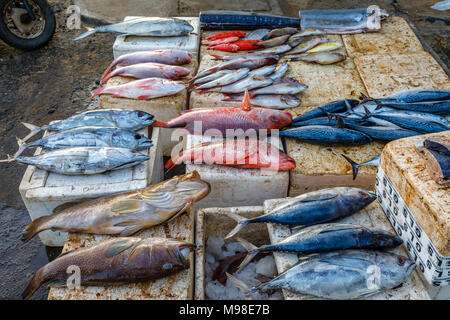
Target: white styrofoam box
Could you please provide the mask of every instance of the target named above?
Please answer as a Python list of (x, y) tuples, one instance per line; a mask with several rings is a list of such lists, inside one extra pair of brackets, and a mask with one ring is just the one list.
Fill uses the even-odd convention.
[[(187, 51), (192, 53), (194, 59), (198, 61), (198, 54), (200, 39), (200, 25), (198, 17), (176, 17), (187, 21), (192, 25), (194, 29), (192, 33), (186, 36), (170, 37), (131, 36), (121, 35), (116, 38), (113, 47), (113, 53), (115, 59), (122, 55), (139, 51), (162, 49), (178, 49)], [(125, 18), (124, 21), (132, 20), (141, 17), (130, 16)]]
[[(429, 300), (430, 298), (425, 285), (422, 281), (417, 268), (401, 286), (372, 295), (362, 299), (373, 300)], [(358, 224), (366, 227), (370, 229), (379, 229), (394, 232), (379, 203), (377, 200), (359, 212), (338, 221), (340, 223)], [(299, 255), (291, 253), (275, 252), (274, 256), (278, 271), (280, 273), (286, 270), (293, 265), (298, 262)], [(274, 244), (279, 242), (293, 234), (292, 228), (286, 226), (271, 224), (267, 224), (271, 243)], [(286, 300), (294, 300), (317, 299), (310, 296), (294, 293), (283, 289), (283, 293)], [(264, 210), (261, 214), (266, 213), (282, 201), (286, 201), (286, 199), (272, 199), (264, 202)], [(405, 256), (407, 252), (404, 245), (388, 251)]]
[[(148, 149), (149, 160), (133, 167), (104, 173), (86, 176), (70, 176), (53, 173), (30, 166), (26, 170), (19, 187), (19, 191), (32, 220), (47, 215), (51, 215), (56, 207), (65, 203), (71, 202), (83, 199), (95, 198), (146, 187), (151, 184), (159, 183), (163, 178), (163, 166), (162, 153), (159, 136), (160, 132), (160, 128), (152, 128), (149, 136), (153, 142), (153, 146)], [(63, 246), (67, 238), (67, 233), (56, 231), (56, 232), (48, 230), (40, 233), (39, 236), (46, 246)], [(38, 148), (35, 154), (40, 154), (42, 149)], [(143, 129), (140, 133), (144, 133), (148, 129)]]
[[(200, 201), (196, 203), (196, 208), (218, 207), (223, 206), (244, 206), (261, 205), (264, 200), (276, 197), (283, 197), (287, 196), (289, 184), (289, 171), (276, 171), (260, 169), (241, 169), (223, 165), (215, 165), (186, 163), (186, 172), (197, 170), (203, 179), (211, 184), (211, 191), (209, 195)], [(213, 141), (214, 138), (210, 136), (192, 135), (186, 135), (186, 148), (188, 149), (192, 146), (197, 145), (203, 142)], [(272, 144), (282, 149), (282, 144), (279, 137), (271, 137)], [(268, 141), (268, 139), (261, 138)]]

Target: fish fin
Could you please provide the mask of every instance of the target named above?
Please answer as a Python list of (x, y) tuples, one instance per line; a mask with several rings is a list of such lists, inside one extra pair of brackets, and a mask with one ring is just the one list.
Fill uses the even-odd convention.
[(26, 128), (30, 130), (30, 133), (24, 138), (21, 140), (24, 142), (26, 141), (33, 136), (41, 131), (43, 128), (28, 123), (22, 122), (22, 123)]
[(348, 161), (352, 168), (353, 178), (353, 180), (355, 180), (357, 176), (359, 168), (359, 164), (354, 161), (345, 155), (344, 154), (340, 154)]
[(347, 111), (351, 111), (352, 109), (351, 105), (350, 104), (346, 98), (344, 101), (344, 102), (346, 106)]
[(133, 213), (140, 210), (141, 208), (141, 204), (143, 200), (133, 199), (123, 199), (125, 200), (121, 200), (114, 202), (111, 206), (111, 211), (116, 214), (126, 214)]
[(99, 88), (95, 90), (94, 90), (90, 98), (88, 99), (93, 99), (94, 97), (103, 93), (104, 89), (105, 88)]
[(248, 241), (242, 238), (239, 237), (237, 238), (238, 242), (249, 252), (258, 249), (257, 247)]
[(138, 224), (133, 224), (135, 225), (130, 225), (124, 228), (119, 234), (119, 236), (123, 237), (127, 237), (132, 235), (138, 232), (143, 229), (143, 226)]
[(24, 150), (28, 148), (28, 147), (25, 143), (24, 141), (17, 137), (16, 138), (19, 148), (15, 154), (14, 153), (14, 158), (18, 157), (19, 155), (23, 153)]
[(0, 159), (0, 163), (10, 162), (15, 161), (16, 158), (10, 155), (7, 155), (7, 159), (1, 160)]
[(38, 290), (42, 283), (43, 277), (43, 268), (41, 268), (34, 274), (32, 278), (23, 292), (21, 296), (23, 300), (27, 300), (30, 299), (33, 294)]
[(190, 201), (186, 203), (168, 220), (165, 222), (169, 222), (173, 220), (179, 216), (183, 213), (191, 206), (192, 206), (193, 202), (194, 201)]
[(240, 272), (247, 264), (249, 264), (258, 253), (258, 248), (247, 240), (241, 238), (237, 238), (238, 241), (247, 251), (248, 252), (246, 256), (239, 266), (236, 272)]
[(91, 35), (97, 32), (98, 31), (94, 28), (87, 27), (88, 31), (85, 32), (73, 39), (72, 41), (76, 41), (82, 39)]
[(116, 65), (117, 63), (115, 59), (106, 69), (103, 74), (102, 73), (101, 79), (103, 79), (109, 75), (109, 74)]
[(70, 202), (67, 202), (63, 204), (59, 205), (53, 209), (52, 214), (56, 214), (64, 210), (72, 207), (78, 204), (92, 199), (85, 198), (74, 201)]
[(24, 233), (22, 236), (22, 240), (23, 242), (27, 242), (40, 232), (49, 229), (40, 227), (46, 222), (50, 220), (52, 216), (43, 216), (34, 220), (24, 228)]
[(108, 247), (105, 252), (105, 256), (108, 257), (113, 257), (130, 248), (138, 243), (141, 239), (138, 239), (140, 240), (129, 238), (125, 238), (127, 239), (117, 239), (111, 243)]
[(337, 123), (336, 127), (339, 128), (345, 128), (345, 124), (342, 118), (343, 117), (337, 116), (336, 117)]
[(229, 280), (237, 287), (242, 291), (243, 291), (246, 297), (249, 298), (251, 294), (257, 291), (257, 289), (255, 288), (250, 289), (247, 284), (246, 284), (241, 280), (236, 277), (233, 276), (227, 272), (225, 272), (226, 275)]
[(246, 111), (250, 111), (251, 110), (250, 97), (247, 89), (246, 88), (242, 102), (242, 110)]
[(249, 224), (249, 219), (247, 219), (237, 214), (230, 212), (226, 212), (225, 215), (231, 218), (237, 222), (238, 223), (236, 227), (230, 232), (226, 235), (224, 239), (227, 239), (232, 237), (247, 225)]

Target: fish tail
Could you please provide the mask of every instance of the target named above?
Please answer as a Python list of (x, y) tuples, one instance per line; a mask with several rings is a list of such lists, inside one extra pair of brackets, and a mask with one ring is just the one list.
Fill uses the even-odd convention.
[(35, 235), (42, 231), (49, 229), (50, 228), (43, 227), (43, 224), (50, 220), (51, 216), (43, 216), (34, 220), (29, 224), (25, 227), (23, 237), (22, 235), (22, 240), (23, 242), (27, 242), (32, 239)]
[(114, 76), (114, 73), (113, 72), (109, 72), (106, 74), (102, 75), (102, 77), (100, 81), (100, 85), (104, 84), (104, 83), (112, 77)]
[(355, 180), (357, 176), (360, 165), (348, 157), (343, 154), (341, 154), (349, 163), (352, 167), (353, 176), (353, 180)]
[(91, 97), (89, 98), (92, 99), (96, 96), (101, 94), (104, 90), (104, 88), (99, 88), (95, 90), (94, 90)]
[(26, 300), (30, 299), (33, 294), (37, 291), (43, 282), (43, 268), (41, 268), (35, 273), (29, 283), (25, 289), (22, 294), (22, 300)]
[(172, 158), (168, 160), (165, 165), (166, 173), (166, 174), (173, 169), (176, 165), (177, 164), (176, 161), (172, 160), (174, 159)]
[(225, 239), (231, 238), (233, 236), (249, 224), (249, 220), (237, 214), (230, 212), (225, 213), (225, 215), (226, 215), (239, 223), (237, 225), (226, 237), (225, 235)]
[(17, 137), (16, 138), (19, 147), (18, 151), (14, 154), (14, 158), (18, 157), (28, 146), (26, 145), (24, 141)]
[(16, 158), (10, 155), (7, 155), (7, 159), (0, 160), (0, 163), (6, 163), (11, 162), (16, 160)]
[(26, 137), (22, 139), (22, 142), (24, 142), (26, 141), (33, 136), (42, 130), (42, 128), (28, 123), (22, 122), (23, 125), (30, 130), (30, 132)]
[(248, 241), (244, 239), (240, 238), (237, 238), (238, 241), (248, 252), (247, 256), (245, 258), (239, 266), (237, 270), (237, 272), (239, 272), (248, 264), (249, 264), (258, 253), (259, 252), (257, 247)]
[(233, 276), (227, 272), (225, 272), (226, 275), (229, 280), (238, 288), (242, 291), (243, 291), (246, 296), (247, 297), (248, 297), (253, 293), (257, 291), (257, 289), (255, 288), (249, 288), (248, 285), (241, 280), (236, 277)]
[(82, 39), (91, 35), (97, 32), (97, 30), (96, 29), (87, 27), (88, 31), (85, 32), (73, 39), (72, 41), (76, 41)]
[(220, 56), (216, 55), (209, 55), (211, 56), (213, 60), (222, 60), (224, 59)]
[(117, 62), (115, 59), (106, 69), (102, 75), (102, 80), (110, 73), (112, 69), (116, 66)]

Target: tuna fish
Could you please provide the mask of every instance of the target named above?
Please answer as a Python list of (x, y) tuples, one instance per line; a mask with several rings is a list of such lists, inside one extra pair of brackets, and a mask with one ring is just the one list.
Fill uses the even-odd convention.
[(312, 125), (310, 126), (298, 127), (281, 131), (278, 135), (297, 139), (301, 141), (313, 144), (328, 146), (354, 146), (363, 145), (372, 142), (372, 139), (367, 135), (358, 131), (344, 128), (316, 125)]
[(176, 165), (186, 161), (197, 163), (215, 164), (229, 166), (244, 169), (266, 169), (280, 171), (286, 171), (295, 168), (295, 161), (273, 145), (263, 141), (253, 140), (238, 139), (236, 140), (221, 140), (217, 142), (208, 142), (193, 146), (192, 148), (188, 149), (173, 157), (166, 163), (165, 168), (169, 171)]
[(71, 274), (68, 270), (74, 265), (80, 268), (80, 284), (84, 286), (95, 285), (99, 286), (106, 285), (112, 285), (141, 282), (165, 277), (188, 268), (190, 264), (189, 258), (190, 252), (194, 250), (194, 245), (190, 243), (173, 239), (163, 238), (145, 238), (129, 237), (111, 239), (86, 247), (82, 247), (62, 254), (38, 270), (29, 283), (22, 295), (22, 299), (29, 299), (39, 287), (46, 283), (50, 283), (65, 286)]
[(75, 147), (110, 147), (127, 148), (133, 150), (139, 150), (151, 147), (153, 145), (151, 140), (143, 135), (130, 130), (120, 129), (121, 128), (95, 127), (81, 127), (54, 133), (28, 144), (23, 143), (22, 140), (18, 139), (19, 149), (14, 156), (15, 157), (19, 156), (23, 151), (30, 147), (43, 147), (44, 149), (53, 150), (70, 148)]
[(450, 100), (436, 101), (417, 102), (413, 103), (391, 102), (383, 101), (378, 101), (377, 99), (377, 103), (381, 103), (382, 106), (386, 105), (388, 107), (394, 108), (396, 109), (430, 113), (445, 116), (450, 114)]
[(95, 174), (132, 167), (144, 161), (150, 160), (147, 155), (125, 148), (97, 147), (73, 147), (73, 148), (54, 150), (32, 157), (10, 157), (5, 160), (1, 160), (0, 162), (7, 162), (16, 161), (21, 163), (35, 166), (40, 169), (60, 174), (69, 175), (90, 175)]
[(64, 120), (61, 120), (51, 124), (40, 127), (26, 123), (22, 123), (31, 131), (22, 141), (24, 142), (41, 131), (47, 130), (54, 131), (61, 131), (75, 128), (91, 126), (104, 127), (114, 127), (136, 131), (154, 123), (153, 117), (154, 116), (143, 111), (136, 110), (114, 109), (99, 109), (78, 113)]
[(245, 131), (250, 129), (259, 130), (264, 130), (269, 131), (273, 129), (279, 129), (289, 125), (292, 121), (292, 117), (288, 112), (280, 110), (274, 110), (263, 108), (250, 108), (250, 99), (247, 90), (242, 103), (242, 108), (238, 107), (218, 108), (206, 108), (194, 109), (186, 111), (181, 115), (166, 122), (157, 121), (152, 125), (156, 127), (173, 128), (178, 128), (183, 127), (192, 134), (200, 134), (195, 131), (195, 122), (201, 122), (201, 134), (210, 129), (214, 129), (219, 130), (224, 136), (230, 128), (231, 130), (241, 129)]
[(128, 35), (164, 37), (181, 36), (187, 35), (193, 31), (194, 29), (190, 23), (185, 20), (174, 18), (146, 17), (144, 18), (138, 18), (114, 24), (99, 26), (84, 33), (73, 39), (73, 41), (79, 40), (98, 32), (114, 33)]
[(157, 78), (148, 78), (134, 81), (119, 85), (101, 88), (94, 91), (91, 97), (91, 99), (98, 95), (109, 94), (113, 97), (125, 98), (143, 100), (147, 100), (155, 98), (173, 95), (178, 93), (185, 89), (185, 84), (180, 81), (175, 81), (167, 79)]
[(157, 63), (169, 65), (178, 65), (187, 64), (191, 62), (192, 58), (191, 54), (186, 51), (173, 49), (161, 49), (163, 50), (141, 51), (135, 52), (123, 55), (114, 60), (108, 67), (103, 74), (101, 78), (105, 78), (112, 70), (116, 66), (128, 66), (141, 63)]
[(197, 201), (205, 197), (211, 191), (208, 183), (201, 180), (197, 170), (145, 188), (114, 195), (108, 196), (71, 205), (63, 205), (60, 210), (56, 209), (54, 214), (37, 218), (26, 227), (22, 241), (28, 241), (40, 232), (47, 230), (56, 230), (64, 232), (76, 232), (96, 234), (104, 234), (124, 236), (129, 236), (141, 230), (165, 223), (177, 217), (191, 207)]
[(352, 108), (359, 104), (359, 100), (349, 99), (345, 99), (347, 100), (342, 100), (330, 102), (319, 106), (314, 108), (295, 118), (293, 122), (298, 122), (326, 116), (330, 113), (334, 113), (346, 111), (348, 108)]
[(379, 126), (363, 126), (345, 122), (345, 126), (349, 128), (363, 133), (371, 137), (372, 139), (386, 142), (404, 138), (413, 136), (420, 135), (418, 132), (411, 130), (399, 128), (395, 128)]
[(390, 232), (382, 230), (371, 230), (359, 225), (336, 223), (328, 223), (306, 227), (277, 243), (268, 245), (264, 245), (258, 248), (244, 239), (239, 239), (240, 242), (249, 253), (241, 264), (238, 271), (248, 264), (256, 254), (263, 252), (294, 252), (303, 255), (318, 252), (325, 252), (348, 249), (378, 249), (393, 248), (398, 246), (403, 243), (402, 239)]
[(237, 221), (238, 225), (225, 237), (226, 239), (232, 237), (250, 223), (272, 223), (293, 226), (308, 226), (328, 222), (346, 217), (364, 208), (376, 199), (376, 194), (362, 189), (345, 187), (335, 187), (314, 191), (292, 198), (287, 199), (282, 203), (263, 215), (258, 217), (248, 219), (240, 216), (234, 213), (226, 213), (229, 217)]
[[(338, 119), (336, 119), (328, 117), (319, 117), (317, 118), (310, 119), (305, 121), (293, 122), (290, 127), (298, 127), (315, 125), (328, 126), (334, 127), (340, 124)], [(346, 118), (345, 121), (345, 126), (346, 126), (350, 128), (354, 128), (351, 126), (361, 126), (368, 124), (369, 122), (366, 120), (355, 118), (357, 119), (350, 118)], [(355, 128), (355, 130), (358, 131), (356, 127)]]
[(435, 133), (450, 130), (450, 126), (446, 124), (426, 119), (422, 117), (418, 117), (407, 114), (401, 115), (378, 114), (374, 114), (373, 117), (388, 121), (402, 128), (415, 131), (422, 133)]
[(138, 79), (151, 78), (160, 78), (176, 80), (186, 76), (190, 73), (190, 70), (186, 68), (178, 66), (172, 66), (163, 64), (153, 63), (141, 63), (116, 69), (100, 80), (100, 84), (104, 83), (111, 78), (116, 76), (127, 77)]
[(393, 100), (399, 102), (408, 103), (412, 103), (432, 101), (450, 100), (450, 91), (446, 90), (436, 89), (414, 89), (410, 90), (401, 91), (391, 95), (384, 98), (378, 99), (381, 101), (389, 100)]
[[(230, 280), (248, 295), (260, 290), (283, 289), (293, 292), (329, 299), (346, 299), (363, 298), (398, 286), (406, 281), (415, 268), (415, 263), (407, 258), (393, 253), (364, 250), (345, 250), (319, 254), (314, 254), (300, 259), (298, 263), (285, 271), (275, 278), (250, 290), (245, 283), (231, 275), (226, 274)], [(374, 272), (379, 272), (378, 281), (374, 281)]]

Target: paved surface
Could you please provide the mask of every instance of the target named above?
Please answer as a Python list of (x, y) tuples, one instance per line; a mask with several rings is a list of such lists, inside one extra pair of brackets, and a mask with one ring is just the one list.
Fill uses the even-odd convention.
[[(17, 149), (16, 137), (23, 137), (29, 132), (20, 123), (25, 122), (42, 125), (54, 120), (65, 118), (88, 107), (90, 92), (98, 86), (99, 76), (113, 58), (112, 47), (115, 36), (110, 34), (98, 34), (78, 42), (72, 42), (71, 39), (85, 30), (69, 30), (66, 26), (66, 9), (72, 4), (70, 0), (49, 0), (57, 17), (57, 31), (52, 41), (44, 48), (31, 52), (21, 52), (0, 43), (0, 158), (5, 158), (7, 154), (13, 154)], [(336, 2), (321, 0), (296, 1), (290, 0), (229, 0), (225, 1), (209, 0), (167, 0), (163, 2), (158, 0), (127, 1), (109, 0), (85, 0), (83, 13), (87, 19), (83, 26), (92, 26), (89, 22), (99, 22), (103, 19), (121, 21), (125, 15), (196, 16), (200, 10), (219, 9), (247, 10), (254, 9), (269, 13), (297, 16), (299, 8), (354, 8), (376, 3), (394, 14), (402, 15), (409, 19), (417, 29), (419, 34), (438, 54), (441, 60), (448, 66), (450, 59), (449, 44), (450, 32), (448, 14), (433, 10), (428, 8), (436, 1), (411, 0), (385, 1), (358, 1), (343, 0)], [(25, 244), (20, 241), (22, 229), (31, 221), (18, 192), (18, 188), (25, 170), (25, 166), (13, 163), (0, 163), (0, 215), (0, 224), (3, 228), (0, 243), (0, 299), (20, 299), (21, 293), (36, 270), (58, 254), (61, 249), (45, 248), (37, 237)], [(34, 295), (33, 299), (46, 299), (49, 290), (44, 286)], [(71, 1), (81, 4), (80, 0)], [(32, 154), (31, 149), (26, 155)]]

